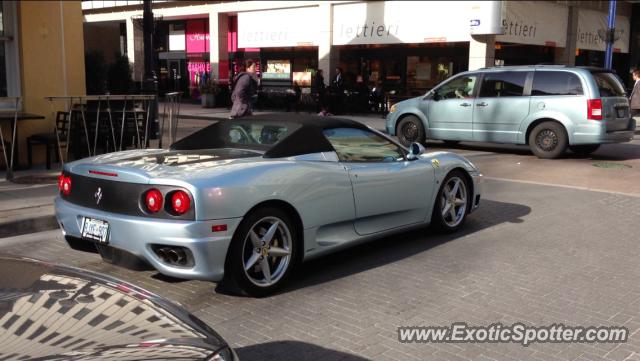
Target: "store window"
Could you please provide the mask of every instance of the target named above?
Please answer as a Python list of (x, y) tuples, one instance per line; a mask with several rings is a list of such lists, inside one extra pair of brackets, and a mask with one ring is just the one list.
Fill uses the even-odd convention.
[(20, 96), (18, 52), (18, 42), (15, 19), (16, 19), (16, 2), (10, 1), (0, 1), (0, 97), (15, 96)]
[(581, 83), (578, 77), (574, 74), (568, 72), (552, 71), (536, 71), (534, 77), (532, 91), (531, 95), (536, 96), (568, 95), (582, 95), (583, 91)]
[(496, 73), (486, 73), (483, 78), (482, 84), (479, 97), (503, 97), (522, 96), (524, 91), (524, 86), (528, 72), (498, 72)]

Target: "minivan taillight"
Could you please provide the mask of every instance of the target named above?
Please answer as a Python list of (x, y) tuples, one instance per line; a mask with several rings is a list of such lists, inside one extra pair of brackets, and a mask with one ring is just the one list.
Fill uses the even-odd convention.
[(602, 100), (600, 99), (590, 99), (588, 100), (587, 101), (587, 119), (594, 120), (602, 120), (603, 118), (602, 107)]

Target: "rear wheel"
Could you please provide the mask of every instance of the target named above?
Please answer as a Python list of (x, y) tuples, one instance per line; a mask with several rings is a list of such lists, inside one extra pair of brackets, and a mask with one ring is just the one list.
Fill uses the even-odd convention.
[(556, 122), (547, 121), (537, 125), (531, 132), (529, 136), (529, 145), (532, 151), (538, 158), (549, 159), (557, 158), (565, 153), (568, 143), (566, 131), (562, 125)]
[(242, 221), (232, 240), (225, 270), (226, 281), (230, 281), (242, 291), (249, 295), (258, 297), (267, 295), (274, 292), (284, 283), (295, 263), (297, 255), (296, 240), (297, 234), (294, 224), (286, 213), (276, 208), (266, 207), (252, 212)]
[(588, 155), (596, 151), (600, 146), (600, 144), (587, 144), (585, 145), (574, 145), (569, 147), (572, 152), (579, 155)]
[(439, 190), (433, 209), (431, 222), (432, 226), (439, 230), (446, 232), (452, 232), (456, 231), (462, 227), (466, 219), (469, 209), (468, 205), (471, 200), (471, 188), (463, 171), (459, 170), (454, 170), (446, 176)]
[(402, 118), (399, 122), (397, 126), (397, 130), (396, 134), (401, 144), (408, 147), (411, 143), (416, 142), (424, 143), (425, 139), (425, 131), (423, 125), (421, 121), (418, 117), (411, 115)]

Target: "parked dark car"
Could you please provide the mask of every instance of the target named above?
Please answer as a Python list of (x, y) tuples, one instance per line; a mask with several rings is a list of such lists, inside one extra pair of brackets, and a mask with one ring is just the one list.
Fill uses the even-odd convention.
[(173, 360), (197, 360), (226, 361), (237, 360), (236, 354), (218, 334), (203, 322), (182, 308), (167, 300), (135, 286), (110, 277), (83, 270), (22, 258), (0, 257), (0, 360), (7, 360)]

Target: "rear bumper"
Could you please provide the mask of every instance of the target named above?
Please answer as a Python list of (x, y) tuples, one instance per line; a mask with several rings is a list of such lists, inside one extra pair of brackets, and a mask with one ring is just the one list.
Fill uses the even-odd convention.
[(571, 145), (580, 144), (596, 144), (617, 143), (630, 142), (633, 138), (636, 127), (636, 122), (634, 118), (630, 118), (627, 128), (623, 130), (613, 131), (608, 132), (605, 125), (600, 123), (594, 122), (578, 126), (575, 127), (571, 139)]
[[(145, 261), (162, 274), (178, 278), (220, 281), (224, 274), (224, 266), (228, 248), (234, 232), (242, 218), (234, 218), (218, 220), (196, 221), (188, 221), (153, 219), (109, 213), (75, 205), (58, 197), (55, 200), (56, 217), (65, 235), (75, 238), (80, 239), (83, 217), (91, 217), (109, 222), (108, 246), (128, 253)], [(171, 246), (187, 248), (193, 256), (193, 266), (183, 267), (174, 266), (164, 263), (154, 251), (151, 246)], [(212, 225), (227, 224), (227, 231), (212, 233)]]

